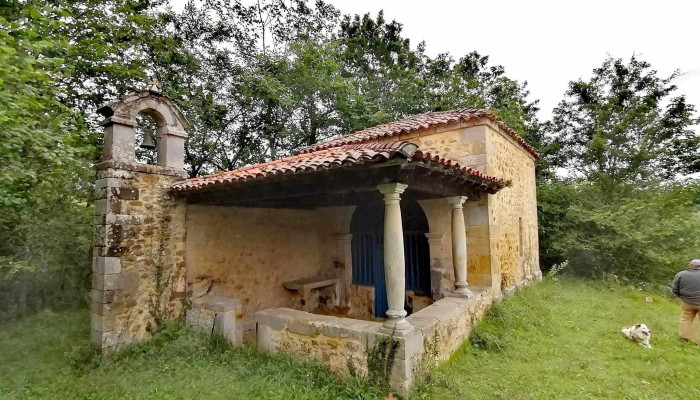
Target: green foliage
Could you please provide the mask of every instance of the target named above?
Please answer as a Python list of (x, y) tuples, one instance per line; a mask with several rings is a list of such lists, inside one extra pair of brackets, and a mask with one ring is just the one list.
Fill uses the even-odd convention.
[(368, 15), (339, 17), (340, 11), (319, 1), (312, 7), (300, 0), (289, 6), (278, 0), (259, 2), (220, 2), (188, 3), (182, 13), (170, 16), (173, 39), (183, 48), (155, 48), (156, 73), (164, 88), (186, 112), (194, 126), (187, 143), (186, 155), (190, 177), (289, 155), (299, 147), (414, 114), (428, 111), (468, 107), (490, 107), (507, 122), (527, 135), (537, 135), (539, 129), (535, 118), (536, 104), (528, 102), (526, 86), (507, 78), (501, 66), (488, 66), (488, 57), (472, 53), (456, 62), (447, 53), (433, 59), (425, 55), (423, 43), (414, 49), (403, 35), (401, 23), (385, 21), (382, 12), (375, 19)]
[[(467, 343), (447, 361), (431, 371), (432, 380), (422, 383), (406, 397), (413, 399), (492, 399), (515, 398), (542, 399), (597, 398), (616, 399), (643, 398), (686, 399), (700, 397), (695, 375), (700, 363), (695, 345), (676, 341), (679, 303), (655, 292), (643, 292), (613, 284), (562, 277), (557, 281), (547, 280), (533, 287), (519, 291), (477, 324), (474, 332), (489, 332), (507, 344), (507, 351), (478, 348)], [(234, 398), (309, 399), (374, 399), (387, 397), (387, 389), (374, 387), (359, 379), (342, 380), (319, 365), (295, 361), (283, 356), (257, 353), (254, 349), (222, 346), (185, 327), (168, 326), (157, 335), (155, 341), (133, 345), (114, 355), (100, 356), (89, 344), (89, 316), (86, 310), (54, 313), (46, 311), (0, 328), (0, 397), (12, 399), (46, 398), (51, 399), (98, 398), (102, 399), (153, 398), (230, 399)], [(623, 338), (618, 330), (637, 322), (645, 322), (653, 331), (651, 351)]]
[(543, 207), (548, 207), (549, 212), (557, 206), (556, 212), (559, 216), (555, 224), (557, 231), (550, 236), (548, 260), (569, 259), (570, 267), (566, 272), (592, 277), (601, 277), (608, 272), (637, 282), (641, 281), (664, 283), (672, 279), (676, 272), (684, 268), (690, 260), (696, 257), (696, 252), (700, 245), (700, 216), (697, 209), (700, 204), (700, 185), (687, 185), (674, 184), (636, 192), (611, 204), (599, 202), (597, 191), (586, 186), (570, 186), (564, 190), (573, 191), (578, 202), (567, 204), (549, 202), (549, 196), (556, 197), (560, 186), (555, 186), (551, 192), (541, 191)]
[(700, 146), (700, 138), (691, 127), (698, 121), (693, 118), (694, 106), (687, 103), (684, 96), (672, 96), (677, 87), (671, 83), (680, 74), (676, 73), (667, 78), (660, 78), (650, 64), (633, 56), (627, 64), (621, 59), (608, 58), (593, 73), (593, 77), (589, 81), (580, 80), (570, 82), (566, 97), (553, 111), (553, 119), (547, 126), (547, 131), (554, 136), (554, 144), (558, 149), (555, 164), (567, 168), (577, 176), (601, 188), (604, 201), (611, 201), (631, 187), (637, 187), (659, 179), (673, 179), (679, 174), (686, 174), (700, 171), (700, 160), (697, 156)]
[(388, 387), (392, 369), (393, 369), (397, 350), (400, 343), (391, 336), (387, 337), (381, 337), (372, 347), (368, 347), (367, 352), (367, 367), (368, 373), (367, 378), (370, 383), (384, 387)]
[(541, 260), (545, 268), (568, 260), (571, 266), (564, 272), (590, 277), (599, 277), (611, 274), (638, 282), (666, 283), (695, 256), (700, 244), (700, 222), (697, 209), (700, 200), (697, 181), (683, 179), (682, 175), (698, 171), (700, 138), (694, 129), (694, 107), (686, 102), (683, 96), (673, 97), (675, 74), (667, 78), (660, 78), (649, 64), (634, 56), (626, 63), (620, 59), (607, 58), (594, 72), (591, 80), (571, 81), (565, 98), (554, 111), (553, 120), (546, 124), (548, 139), (545, 165), (565, 168), (565, 178), (548, 175), (538, 183), (538, 199)]
[(60, 29), (61, 23), (50, 17), (58, 12), (56, 7), (28, 2), (2, 8), (0, 15), (0, 105), (0, 156), (3, 160), (0, 171), (0, 316), (9, 317), (49, 306), (59, 307), (72, 304), (82, 299), (89, 272), (90, 210), (87, 205), (89, 187), (84, 183), (92, 175), (85, 160), (91, 150), (85, 148), (79, 135), (80, 129), (72, 123), (73, 113), (61, 100), (65, 92), (60, 86), (61, 70), (64, 66), (64, 60), (55, 56), (68, 45), (67, 38), (49, 35), (45, 32)]
[(508, 347), (508, 342), (505, 336), (506, 330), (503, 329), (504, 326), (508, 326), (513, 322), (510, 313), (500, 303), (494, 305), (487, 311), (484, 322), (479, 323), (473, 330), (470, 336), (469, 342), (472, 348), (487, 351), (505, 351)]
[(414, 365), (413, 372), (414, 385), (419, 386), (429, 384), (434, 378), (432, 373), (439, 361), (439, 349), (438, 345), (442, 339), (438, 333), (434, 332), (432, 336), (423, 338), (423, 353)]

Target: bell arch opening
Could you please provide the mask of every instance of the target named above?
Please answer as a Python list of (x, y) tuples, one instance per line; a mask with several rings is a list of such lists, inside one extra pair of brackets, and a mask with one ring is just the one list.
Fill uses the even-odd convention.
[(152, 165), (157, 165), (157, 120), (151, 113), (141, 112), (136, 116), (135, 135), (135, 162)]
[[(374, 317), (385, 317), (387, 309), (386, 288), (384, 272), (383, 247), (384, 233), (384, 204), (379, 202), (358, 206), (353, 214), (350, 228), (352, 236), (351, 250), (353, 266), (352, 283), (357, 285), (370, 286), (374, 287)], [(431, 295), (430, 268), (430, 253), (428, 241), (426, 234), (430, 231), (427, 216), (417, 201), (410, 199), (403, 199), (401, 203), (402, 222), (404, 234), (404, 248), (406, 275), (406, 289), (426, 295)]]

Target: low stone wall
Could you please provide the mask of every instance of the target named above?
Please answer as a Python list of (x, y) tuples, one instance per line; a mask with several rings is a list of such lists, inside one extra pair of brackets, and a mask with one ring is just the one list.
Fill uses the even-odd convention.
[(482, 318), (489, 306), (493, 303), (497, 296), (494, 296), (492, 289), (480, 287), (470, 287), (474, 295), (467, 299), (455, 297), (446, 297), (415, 313), (407, 318), (414, 328), (420, 332), (423, 340), (424, 361), (431, 362), (446, 360), (469, 336), (473, 327), (478, 320)]
[[(284, 308), (262, 310), (256, 314), (257, 320), (258, 349), (285, 353), (296, 358), (315, 360), (327, 366), (331, 371), (341, 374), (349, 374), (351, 370), (362, 376), (368, 375), (368, 356), (379, 341), (391, 336), (382, 331), (382, 323), (320, 315)], [(448, 358), (468, 337), (475, 323), (483, 316), (490, 305), (503, 297), (501, 293), (495, 294), (491, 288), (469, 287), (475, 294), (469, 298), (446, 297), (407, 317), (414, 329), (392, 337), (399, 343), (389, 380), (391, 388), (402, 394), (408, 392), (416, 374), (423, 367)], [(533, 276), (525, 284), (537, 279)]]

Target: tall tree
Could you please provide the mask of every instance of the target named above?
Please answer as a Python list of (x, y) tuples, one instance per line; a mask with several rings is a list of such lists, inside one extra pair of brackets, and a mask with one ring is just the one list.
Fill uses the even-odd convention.
[(700, 138), (692, 127), (698, 121), (693, 118), (694, 107), (688, 103), (683, 95), (673, 96), (677, 88), (672, 82), (678, 76), (677, 72), (666, 78), (660, 77), (650, 64), (634, 56), (627, 62), (621, 59), (607, 58), (589, 80), (572, 81), (566, 93), (567, 98), (554, 109), (552, 121), (546, 127), (559, 150), (555, 161), (557, 165), (568, 169), (577, 177), (583, 178), (600, 188), (606, 201), (611, 201), (625, 191), (630, 185), (639, 186), (654, 180), (671, 179), (679, 175), (700, 171)]
[(33, 309), (71, 304), (84, 298), (84, 289), (90, 272), (91, 210), (93, 171), (91, 167), (99, 154), (94, 111), (104, 100), (144, 80), (150, 67), (142, 49), (158, 17), (152, 8), (162, 4), (148, 1), (113, 0), (101, 2), (94, 0), (71, 1), (57, 0), (52, 2), (18, 1), (0, 9), (0, 157), (0, 287), (0, 311), (23, 314)]

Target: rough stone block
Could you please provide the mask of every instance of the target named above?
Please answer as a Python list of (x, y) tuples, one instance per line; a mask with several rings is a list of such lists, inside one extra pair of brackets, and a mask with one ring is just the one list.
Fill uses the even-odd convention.
[(468, 228), (468, 236), (472, 237), (485, 238), (489, 238), (489, 226), (487, 225), (470, 225)]
[(389, 386), (400, 395), (404, 396), (408, 393), (413, 382), (413, 378), (414, 360), (403, 360), (396, 358), (389, 379)]
[(94, 273), (92, 279), (92, 289), (102, 291), (111, 290), (118, 290), (123, 288), (123, 278), (122, 274), (100, 274)]
[[(133, 174), (129, 170), (112, 168), (103, 168), (98, 170), (98, 177), (101, 179), (111, 178), (115, 178), (120, 180), (129, 179), (133, 179)], [(116, 187), (116, 185), (108, 185), (112, 186)]]
[(240, 343), (240, 335), (237, 334), (236, 329), (236, 311), (234, 310), (228, 312), (216, 313), (214, 320), (214, 333), (222, 336), (232, 343)]
[(97, 190), (104, 189), (109, 187), (110, 188), (121, 187), (122, 181), (122, 179), (110, 177), (106, 177), (96, 180), (95, 185), (95, 189)]
[(91, 330), (91, 340), (93, 344), (99, 347), (104, 349), (111, 348), (115, 347), (122, 343), (125, 343), (129, 341), (131, 336), (128, 331), (123, 330), (119, 331), (112, 331), (104, 332), (96, 330)]
[(422, 331), (414, 327), (411, 331), (402, 337), (398, 338), (399, 344), (396, 355), (397, 359), (407, 360), (418, 356), (423, 353), (424, 341)]
[(119, 290), (91, 290), (91, 298), (93, 302), (98, 303), (111, 303), (117, 301)]
[(121, 272), (121, 259), (118, 257), (93, 257), (93, 272), (97, 274), (116, 274)]
[(105, 160), (111, 160), (125, 162), (133, 162), (135, 155), (135, 135), (134, 128), (130, 126), (118, 123), (114, 123), (105, 127), (104, 135), (103, 158)]
[(286, 325), (286, 320), (283, 318), (268, 312), (272, 310), (264, 310), (256, 313), (256, 319), (259, 327), (266, 326), (273, 330), (278, 331), (284, 329)]
[(107, 188), (98, 188), (100, 189), (95, 189), (95, 199), (105, 199), (107, 198), (108, 190)]
[(99, 199), (95, 201), (95, 206), (94, 215), (104, 215), (112, 213), (115, 214), (121, 214), (121, 202), (115, 199)]
[(107, 316), (114, 315), (120, 311), (124, 307), (119, 303), (99, 303), (93, 302), (91, 305), (91, 309), (92, 313), (102, 316)]
[(139, 200), (139, 190), (132, 188), (112, 188), (112, 192), (114, 196), (121, 200)]
[(268, 325), (264, 325), (258, 324), (257, 331), (257, 349), (262, 350), (274, 352), (278, 351), (278, 347), (276, 339), (276, 335), (280, 332), (272, 328)]
[(115, 214), (107, 214), (104, 218), (106, 224), (134, 225), (139, 225), (143, 223), (143, 215)]
[(467, 218), (466, 222), (468, 226), (475, 226), (473, 225), (482, 226), (489, 226), (488, 208), (483, 206), (479, 206), (475, 205), (474, 207), (465, 207), (465, 213)]
[(287, 322), (286, 327), (290, 332), (302, 335), (311, 336), (315, 336), (319, 334), (319, 330), (318, 327), (308, 321), (303, 321), (291, 319)]
[(116, 316), (112, 315), (100, 315), (95, 313), (91, 313), (91, 326), (92, 330), (103, 332), (108, 332), (114, 330), (116, 325)]
[(95, 246), (93, 254), (97, 256), (110, 257), (119, 257), (125, 254), (128, 248), (121, 246), (117, 246), (103, 247)]
[(462, 142), (485, 141), (486, 139), (486, 131), (487, 127), (483, 125), (478, 126), (473, 126), (465, 128), (460, 131), (460, 139)]

